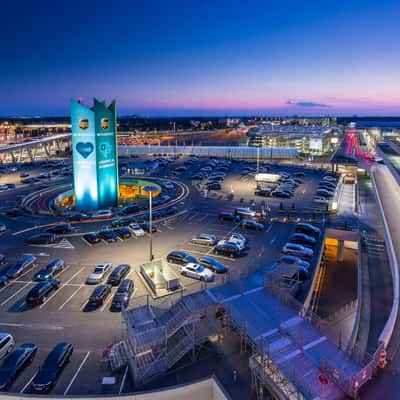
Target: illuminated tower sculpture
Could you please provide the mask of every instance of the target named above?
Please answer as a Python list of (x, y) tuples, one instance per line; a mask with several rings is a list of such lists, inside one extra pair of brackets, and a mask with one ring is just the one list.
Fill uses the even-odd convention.
[(100, 102), (94, 99), (94, 106), (89, 108), (77, 101), (71, 99), (71, 113), (74, 181), (75, 206), (76, 210), (94, 210), (116, 206), (118, 202), (118, 165), (116, 124), (116, 110), (114, 101), (107, 107), (105, 102)]

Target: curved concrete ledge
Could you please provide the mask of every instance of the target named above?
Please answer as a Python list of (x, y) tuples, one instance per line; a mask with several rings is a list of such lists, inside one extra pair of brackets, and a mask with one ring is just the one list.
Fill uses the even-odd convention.
[[(174, 386), (163, 389), (153, 391), (129, 394), (96, 396), (68, 396), (68, 398), (72, 398), (78, 400), (83, 399), (114, 400), (189, 400), (230, 400), (229, 394), (227, 394), (218, 380), (215, 376), (211, 376), (211, 377), (186, 384)], [(50, 398), (54, 400), (65, 400), (67, 397), (57, 396), (36, 395), (14, 394), (1, 395), (1, 400), (10, 400), (36, 398)]]
[[(393, 303), (389, 317), (383, 329), (379, 338), (379, 342), (383, 344), (386, 349), (392, 337), (393, 331), (398, 317), (399, 307), (399, 266), (398, 259), (392, 237), (395, 232), (390, 231), (388, 220), (385, 213), (385, 207), (395, 207), (400, 197), (400, 188), (392, 174), (386, 166), (371, 166), (371, 178), (375, 192), (376, 197), (383, 223), (385, 240), (387, 247), (390, 267), (392, 275), (393, 287)], [(386, 174), (386, 186), (385, 194), (393, 197), (389, 199), (382, 201), (382, 194), (379, 190), (379, 184), (377, 184), (376, 176), (375, 176), (378, 171), (382, 174)], [(395, 235), (395, 239), (399, 249), (400, 249), (400, 232), (398, 232), (398, 239)], [(383, 178), (378, 181), (383, 184), (385, 178)], [(400, 213), (397, 213), (397, 217), (399, 217)], [(396, 225), (400, 228), (400, 223)], [(396, 223), (396, 221), (391, 221), (392, 223)]]

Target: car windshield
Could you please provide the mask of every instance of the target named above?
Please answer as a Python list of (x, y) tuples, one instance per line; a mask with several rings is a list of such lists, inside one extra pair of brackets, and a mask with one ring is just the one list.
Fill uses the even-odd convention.
[(94, 271), (94, 273), (98, 274), (103, 273), (104, 269), (103, 267), (96, 267)]
[(204, 271), (204, 267), (200, 265), (196, 265), (195, 270), (199, 273), (203, 272)]

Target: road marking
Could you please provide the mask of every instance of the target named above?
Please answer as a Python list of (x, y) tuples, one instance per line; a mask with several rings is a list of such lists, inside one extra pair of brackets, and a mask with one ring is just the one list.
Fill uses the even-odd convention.
[(277, 235), (276, 235), (271, 239), (270, 244), (273, 244), (275, 241), (277, 237)]
[(66, 396), (68, 392), (75, 380), (79, 373), (86, 361), (90, 354), (90, 351), (88, 351), (85, 356), (78, 368), (71, 380), (65, 391), (63, 395)]
[(59, 310), (63, 309), (66, 304), (73, 298), (73, 296), (77, 294), (78, 292), (83, 286), (79, 286), (81, 287), (78, 287), (68, 299), (58, 308)]
[(33, 283), (34, 282), (29, 282), (23, 286), (18, 290), (15, 292), (7, 299), (0, 304), (2, 306), (9, 302), (12, 299), (17, 295), (29, 285)]
[(25, 324), (10, 323), (6, 323), (0, 322), (0, 326), (4, 326), (17, 327), (23, 327), (24, 325)]
[(68, 281), (63, 284), (66, 285), (70, 283), (75, 277), (77, 275), (86, 267), (81, 267)]
[(69, 250), (75, 249), (75, 248), (70, 241), (69, 241), (65, 238), (63, 238), (59, 243), (43, 244), (44, 245), (36, 244), (30, 244), (30, 246), (35, 247), (56, 248), (59, 249), (71, 249)]
[(127, 366), (126, 366), (122, 379), (118, 394), (121, 394), (122, 393), (125, 382), (127, 375), (129, 367)]
[(50, 296), (39, 306), (40, 309), (44, 307), (49, 301), (57, 295), (64, 286), (63, 284), (61, 287), (60, 287)]
[(94, 245), (91, 244), (86, 240), (82, 237), (81, 236), (81, 240), (86, 244), (91, 247)]
[(272, 228), (272, 224), (267, 228), (266, 232), (268, 233)]
[(20, 392), (21, 394), (25, 392), (25, 391), (29, 386), (37, 374), (37, 372), (35, 372), (33, 376), (31, 378), (22, 389)]

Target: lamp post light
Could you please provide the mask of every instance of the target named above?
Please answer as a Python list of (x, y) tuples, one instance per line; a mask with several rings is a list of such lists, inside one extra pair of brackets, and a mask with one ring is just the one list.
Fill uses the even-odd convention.
[(145, 186), (144, 189), (148, 194), (149, 192), (149, 262), (153, 261), (154, 257), (153, 255), (152, 236), (152, 193), (158, 191), (158, 188), (154, 186)]

